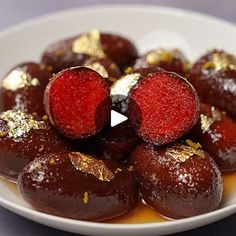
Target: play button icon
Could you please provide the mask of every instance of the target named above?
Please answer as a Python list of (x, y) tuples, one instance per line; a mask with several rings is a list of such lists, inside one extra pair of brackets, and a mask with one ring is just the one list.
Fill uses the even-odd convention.
[(113, 127), (127, 120), (128, 118), (120, 113), (113, 110), (111, 112), (111, 127)]

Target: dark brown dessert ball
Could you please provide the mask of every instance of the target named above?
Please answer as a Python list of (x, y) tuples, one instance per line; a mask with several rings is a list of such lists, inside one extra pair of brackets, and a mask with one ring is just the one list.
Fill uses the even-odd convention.
[(107, 127), (98, 135), (99, 143), (101, 147), (101, 150), (103, 150), (103, 157), (106, 158), (113, 160), (126, 161), (128, 160), (129, 155), (136, 146), (140, 141), (141, 140), (136, 134), (131, 127), (130, 122), (126, 121), (122, 123), (113, 127)]
[(145, 202), (157, 210), (157, 211), (165, 216), (172, 218), (181, 218), (193, 216), (201, 214), (215, 210), (219, 205), (222, 199), (223, 185), (221, 174), (215, 162), (207, 153), (202, 150), (200, 145), (189, 140), (188, 139), (186, 144), (176, 143), (166, 147), (159, 147), (148, 144), (142, 144), (136, 148), (132, 154), (131, 158), (134, 170), (139, 182), (142, 195)]
[(206, 151), (214, 158), (219, 167), (221, 171), (232, 171), (236, 170), (236, 122), (229, 117), (226, 113), (221, 111), (214, 107), (206, 104), (201, 104), (200, 117), (196, 125), (191, 133), (201, 144)]
[(67, 146), (65, 142), (58, 134), (49, 124), (48, 121), (42, 120), (37, 119), (30, 115), (19, 110), (10, 110), (0, 114), (0, 175), (10, 180), (15, 181), (22, 170), (28, 163), (37, 157), (47, 153), (55, 153), (65, 151)]
[(136, 205), (138, 197), (138, 190), (135, 178), (133, 177), (133, 173), (126, 169), (122, 166), (113, 162), (96, 159), (95, 157), (83, 154), (79, 152), (69, 152), (61, 154), (49, 154), (36, 159), (25, 167), (18, 180), (20, 191), (24, 199), (28, 202), (37, 210), (47, 213), (59, 216), (82, 220), (102, 221), (119, 216), (127, 212)]
[(45, 115), (43, 103), (43, 99), (44, 91), (49, 80), (52, 75), (52, 71), (51, 67), (31, 62), (27, 62), (16, 66), (3, 78), (1, 85), (0, 92), (0, 111), (4, 111), (14, 109), (19, 109), (27, 113), (37, 113), (37, 115), (41, 116)]
[(157, 66), (167, 71), (174, 72), (182, 76), (186, 76), (189, 70), (189, 62), (181, 51), (177, 49), (170, 50), (168, 49), (158, 48), (153, 50), (152, 50), (142, 56), (136, 60), (133, 66), (133, 69), (136, 70), (145, 66)]
[(202, 101), (209, 104), (217, 107), (222, 110), (226, 111), (233, 119), (236, 119), (236, 58), (232, 55), (220, 50), (211, 50), (196, 61), (191, 70), (190, 73), (189, 79), (197, 91), (201, 100)]
[(95, 59), (107, 57), (111, 58), (120, 68), (130, 65), (137, 57), (137, 52), (136, 48), (132, 42), (125, 38), (114, 34), (101, 33), (97, 30), (93, 30), (91, 31), (74, 37), (59, 41), (50, 45), (45, 51), (42, 56), (42, 62), (53, 67), (54, 68), (54, 72), (58, 72), (63, 69), (74, 66), (78, 66), (82, 65), (89, 59)]

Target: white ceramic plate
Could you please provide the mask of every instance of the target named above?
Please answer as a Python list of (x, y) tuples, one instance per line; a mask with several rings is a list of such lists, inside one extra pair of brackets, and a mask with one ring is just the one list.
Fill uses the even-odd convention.
[[(180, 10), (160, 7), (140, 5), (111, 5), (107, 6), (92, 7), (72, 10), (57, 13), (18, 26), (4, 32), (0, 33), (0, 78), (14, 65), (21, 62), (31, 60), (38, 60), (42, 51), (49, 43), (58, 39), (96, 28), (106, 31), (121, 33), (131, 38), (137, 45), (141, 52), (159, 46), (181, 48), (192, 61), (199, 55), (209, 49), (215, 47), (222, 48), (236, 54), (236, 27), (229, 23), (210, 17), (191, 12)], [(32, 210), (18, 195), (7, 182), (0, 180), (0, 204), (4, 207), (16, 213), (34, 221), (56, 228), (77, 233), (95, 235), (157, 235), (173, 233), (195, 228), (216, 221), (236, 212), (236, 192), (229, 194), (220, 209), (210, 213), (185, 219), (157, 223), (135, 224), (114, 224), (85, 222), (57, 217)]]

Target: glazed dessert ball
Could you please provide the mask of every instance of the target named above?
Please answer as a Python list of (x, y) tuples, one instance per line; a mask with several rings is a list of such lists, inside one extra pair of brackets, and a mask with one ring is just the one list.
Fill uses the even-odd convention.
[(53, 126), (54, 126), (65, 136), (74, 139), (85, 138), (93, 135), (99, 131), (109, 122), (111, 106), (109, 85), (99, 73), (87, 67), (74, 67), (63, 70), (54, 76), (47, 86), (44, 98), (45, 109)]
[(61, 154), (49, 154), (36, 159), (27, 166), (20, 175), (18, 180), (20, 192), (25, 200), (31, 204), (35, 209), (43, 212), (59, 216), (82, 220), (97, 221), (102, 221), (119, 216), (127, 212), (136, 205), (138, 197), (138, 190), (135, 178), (133, 177), (133, 173), (126, 169), (122, 166), (113, 162), (96, 159), (95, 157), (83, 154), (79, 152), (69, 152)]
[(226, 111), (233, 119), (236, 119), (236, 58), (232, 55), (220, 50), (212, 50), (207, 53), (200, 58), (196, 62), (193, 66), (190, 73), (189, 79), (197, 91), (201, 100), (202, 101), (209, 104), (217, 107), (222, 110)]
[(14, 109), (19, 109), (27, 113), (37, 113), (37, 115), (41, 116), (45, 115), (45, 112), (43, 104), (43, 99), (44, 91), (49, 80), (52, 75), (52, 68), (46, 65), (29, 62), (18, 65), (11, 70), (3, 79), (1, 84), (0, 93), (0, 111), (4, 111)]
[(158, 212), (167, 217), (176, 219), (179, 218), (190, 217), (212, 211), (218, 208), (222, 198), (223, 184), (221, 174), (214, 160), (205, 152), (201, 148), (200, 144), (187, 140), (187, 143), (176, 143), (169, 146), (158, 147), (148, 144), (142, 144), (135, 149), (131, 156), (134, 171), (138, 179), (142, 196), (146, 203), (155, 208)]
[(128, 112), (128, 117), (133, 128), (140, 137), (147, 142), (157, 145), (163, 145), (174, 141), (181, 137), (185, 134), (195, 125), (199, 115), (199, 100), (196, 92), (190, 83), (185, 79), (174, 73), (168, 72), (158, 72), (150, 74), (146, 77), (140, 80), (136, 86), (131, 91), (129, 95)]
[(120, 78), (122, 74), (121, 71), (117, 65), (110, 59), (106, 57), (106, 58), (95, 59), (91, 59), (86, 61), (84, 66), (88, 67), (96, 71), (97, 72), (111, 85)]
[(23, 112), (19, 110), (9, 110), (0, 114), (0, 175), (10, 180), (15, 181), (22, 170), (28, 163), (37, 157), (42, 155), (46, 153), (54, 153), (61, 152), (66, 150), (67, 146), (65, 142), (58, 134), (54, 129), (52, 129), (48, 122), (44, 120), (37, 119), (31, 115)]
[(98, 135), (99, 137), (99, 142), (101, 146), (101, 150), (103, 150), (103, 154), (102, 154), (104, 158), (107, 158), (112, 160), (127, 161), (128, 157), (131, 152), (136, 146), (140, 141), (140, 139), (136, 134), (131, 127), (129, 122), (127, 121), (126, 121), (114, 127), (107, 127)]
[(168, 49), (159, 48), (152, 50), (137, 59), (133, 66), (134, 70), (141, 68), (145, 66), (157, 66), (167, 71), (174, 72), (182, 76), (186, 76), (189, 70), (189, 62), (181, 51), (177, 49), (170, 50)]
[(53, 67), (55, 72), (59, 72), (63, 69), (74, 66), (80, 66), (84, 64), (86, 60), (91, 58), (96, 59), (107, 57), (111, 58), (120, 68), (130, 65), (137, 57), (137, 52), (136, 48), (132, 42), (125, 38), (117, 35), (112, 34), (102, 33), (97, 30), (93, 30), (91, 31), (74, 37), (59, 41), (50, 45), (45, 51), (42, 56), (42, 62)]
[(219, 110), (213, 106), (205, 104), (201, 104), (201, 109), (200, 116), (199, 120), (194, 128), (192, 133), (195, 137), (202, 145), (207, 152), (214, 158), (218, 165), (221, 171), (231, 171), (236, 170), (236, 122), (231, 119), (226, 113)]

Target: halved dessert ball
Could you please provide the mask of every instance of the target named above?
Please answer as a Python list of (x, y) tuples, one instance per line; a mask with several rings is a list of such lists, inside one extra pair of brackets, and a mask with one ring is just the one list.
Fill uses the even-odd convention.
[(43, 102), (44, 91), (47, 85), (52, 74), (52, 68), (43, 64), (39, 64), (32, 62), (27, 62), (16, 66), (4, 77), (1, 84), (0, 93), (0, 111), (5, 111), (13, 109), (19, 109), (27, 113), (37, 113), (37, 115), (42, 116), (46, 114), (44, 109)]
[(174, 73), (168, 72), (156, 72), (149, 75), (143, 79), (141, 79), (137, 85), (132, 89), (129, 95), (128, 114), (131, 124), (139, 136), (146, 141), (158, 145), (166, 144), (176, 140), (188, 132), (195, 124), (198, 118), (199, 112), (199, 100), (196, 92), (190, 83), (185, 79)]
[(207, 152), (214, 158), (219, 167), (221, 171), (232, 171), (236, 170), (236, 122), (229, 117), (226, 113), (221, 111), (213, 106), (205, 104), (201, 104), (200, 117), (197, 124), (194, 128), (192, 133), (195, 137), (202, 145)]
[(92, 31), (73, 37), (63, 40), (57, 42), (50, 45), (45, 51), (42, 56), (42, 62), (53, 67), (55, 72), (58, 72), (63, 69), (74, 66), (80, 66), (84, 64), (88, 59), (97, 59), (107, 57), (111, 58), (120, 68), (130, 65), (137, 57), (137, 50), (133, 43), (129, 40), (121, 36), (116, 35), (112, 34), (102, 33), (97, 30), (92, 30)]
[(138, 197), (138, 189), (136, 181), (132, 173), (123, 166), (110, 161), (97, 159), (93, 156), (86, 155), (79, 152), (67, 152), (62, 154), (52, 154), (43, 156), (30, 163), (23, 171), (19, 177), (18, 181), (20, 191), (24, 199), (28, 202), (37, 210), (47, 213), (59, 216), (82, 220), (86, 220), (101, 221), (116, 217), (127, 212), (136, 205)]
[(218, 50), (211, 50), (196, 61), (192, 68), (190, 73), (189, 80), (195, 88), (199, 95), (201, 101), (217, 107), (222, 110), (226, 111), (233, 119), (236, 119), (236, 57), (224, 51)]
[(148, 144), (142, 144), (135, 149), (131, 156), (133, 168), (140, 184), (140, 188), (144, 201), (163, 215), (170, 218), (180, 218), (189, 217), (209, 212), (217, 209), (222, 199), (223, 185), (221, 174), (214, 160), (205, 152), (201, 148), (200, 144), (187, 140), (187, 143), (177, 143), (167, 146), (159, 147)]
[(111, 106), (109, 85), (99, 73), (87, 67), (76, 67), (72, 68), (69, 68), (62, 71), (55, 75), (48, 85), (45, 91), (44, 102), (46, 111), (52, 124), (64, 135), (70, 138), (75, 139), (88, 137), (100, 131), (107, 123), (109, 119)]
[(68, 147), (64, 139), (50, 126), (49, 122), (32, 116), (19, 110), (9, 110), (0, 114), (0, 175), (11, 180), (16, 181), (19, 174), (22, 170), (29, 162), (38, 157), (44, 154), (49, 153), (54, 153), (66, 151)]

